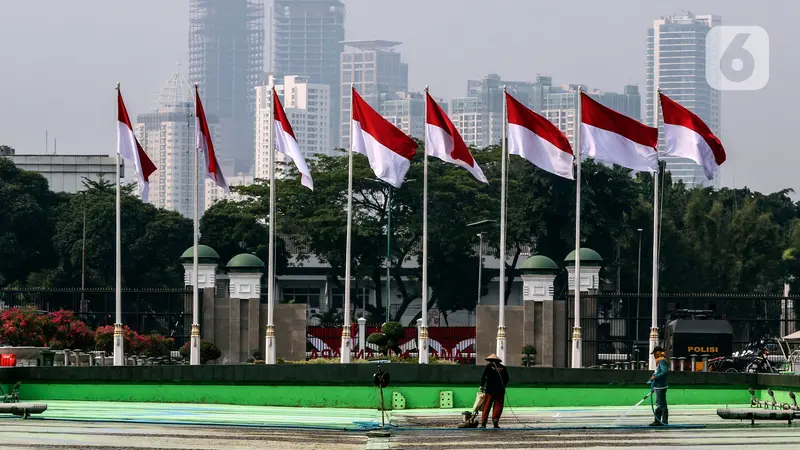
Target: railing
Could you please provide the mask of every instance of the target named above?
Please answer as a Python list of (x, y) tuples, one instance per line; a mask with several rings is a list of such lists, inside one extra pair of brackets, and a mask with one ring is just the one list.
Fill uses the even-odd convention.
[[(122, 313), (122, 323), (137, 332), (145, 334), (152, 332), (175, 338), (176, 348), (188, 340), (190, 334), (192, 293), (191, 289), (155, 289), (141, 290), (123, 289), (121, 301)], [(83, 321), (91, 328), (113, 324), (115, 320), (116, 302), (116, 294), (114, 289), (28, 289), (0, 289), (0, 312), (15, 307), (32, 307), (45, 313), (61, 310), (73, 310), (77, 318)]]

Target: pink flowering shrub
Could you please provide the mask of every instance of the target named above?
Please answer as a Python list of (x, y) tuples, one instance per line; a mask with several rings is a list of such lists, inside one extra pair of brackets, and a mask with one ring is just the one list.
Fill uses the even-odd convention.
[(46, 345), (46, 338), (44, 334), (45, 329), (48, 319), (46, 315), (42, 315), (32, 308), (12, 308), (3, 312), (0, 316), (0, 342), (13, 346), (36, 346), (40, 347)]
[(48, 346), (52, 349), (63, 349), (88, 350), (94, 348), (94, 334), (83, 321), (76, 320), (74, 316), (74, 312), (66, 310), (59, 310), (48, 314), (49, 321), (44, 324), (44, 335), (48, 342)]

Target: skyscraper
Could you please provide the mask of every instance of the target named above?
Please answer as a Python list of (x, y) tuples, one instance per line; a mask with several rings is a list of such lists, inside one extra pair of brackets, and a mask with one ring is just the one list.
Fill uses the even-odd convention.
[[(151, 178), (149, 201), (157, 207), (175, 211), (189, 218), (193, 217), (194, 179), (194, 154), (196, 150), (195, 127), (195, 109), (193, 89), (178, 68), (161, 89), (158, 95), (156, 108), (152, 111), (138, 115), (133, 129), (141, 145), (158, 169)], [(208, 118), (212, 139), (216, 142), (219, 137), (219, 129), (215, 115), (209, 115)], [(205, 172), (201, 170), (200, 175), (201, 188), (198, 197), (199, 211), (204, 211), (204, 194)]]
[[(698, 115), (709, 127), (713, 133), (719, 137), (721, 130), (721, 92), (711, 88), (706, 79), (706, 36), (710, 28), (721, 24), (720, 15), (694, 15), (690, 11), (654, 20), (653, 25), (648, 31), (647, 54), (646, 123), (651, 126), (659, 126), (662, 122), (660, 117), (656, 117), (658, 89), (671, 98)], [(673, 180), (682, 180), (687, 187), (704, 186), (710, 185), (701, 167), (687, 159), (665, 156), (666, 168), (671, 172)], [(659, 137), (659, 149), (664, 150), (663, 131)]]
[(340, 67), (340, 55), (343, 51), (345, 10), (343, 2), (339, 0), (274, 0), (271, 47), (271, 63), (270, 72), (279, 80), (286, 76), (295, 75), (308, 78), (309, 83), (326, 85), (330, 86), (331, 103), (330, 135), (331, 146), (338, 142), (339, 132)]
[(253, 166), (255, 100), (255, 88), (263, 75), (264, 49), (264, 0), (190, 0), (189, 63), (189, 79), (198, 83), (206, 113), (218, 117), (222, 131), (219, 141), (215, 144), (221, 156), (234, 158), (237, 172), (248, 172)]
[(355, 88), (365, 101), (377, 111), (381, 110), (380, 105), (381, 95), (387, 98), (392, 94), (408, 91), (408, 65), (402, 61), (400, 53), (395, 51), (395, 47), (402, 43), (382, 40), (350, 41), (344, 43), (349, 50), (341, 54), (341, 64), (340, 143), (343, 148), (349, 147), (351, 95), (350, 88), (351, 83), (355, 83)]

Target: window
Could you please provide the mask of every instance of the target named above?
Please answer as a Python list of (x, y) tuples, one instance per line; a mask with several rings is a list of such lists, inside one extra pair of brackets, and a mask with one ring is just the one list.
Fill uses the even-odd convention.
[(285, 303), (306, 304), (311, 307), (320, 307), (320, 288), (283, 288), (281, 302)]
[[(359, 288), (358, 290), (354, 289), (351, 289), (351, 294), (350, 298), (351, 304), (351, 310), (355, 308), (360, 308), (365, 302), (369, 304), (370, 292), (369, 288)], [(331, 298), (332, 300), (332, 308), (335, 309), (344, 307), (344, 294), (343, 289), (333, 289)]]

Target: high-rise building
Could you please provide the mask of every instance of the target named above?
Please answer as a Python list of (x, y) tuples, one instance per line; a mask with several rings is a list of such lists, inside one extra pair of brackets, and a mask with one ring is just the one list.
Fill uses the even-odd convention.
[[(425, 93), (407, 92), (397, 92), (392, 95), (382, 96), (379, 101), (379, 112), (384, 118), (406, 134), (420, 140), (424, 139), (425, 127)], [(444, 111), (447, 112), (447, 104), (440, 99), (436, 99), (437, 102)]]
[(237, 171), (246, 172), (252, 168), (254, 140), (255, 88), (259, 83), (264, 71), (264, 0), (190, 0), (189, 63), (189, 79), (198, 83), (206, 113), (218, 117), (223, 133), (216, 145), (220, 152), (234, 157)]
[(484, 142), (483, 133), (484, 128), (481, 119), (480, 105), (478, 97), (459, 97), (451, 100), (451, 111), (450, 115), (451, 120), (462, 136), (467, 146), (482, 147)]
[(332, 116), (329, 123), (331, 140), (331, 145), (338, 143), (339, 133), (340, 69), (340, 55), (343, 51), (345, 10), (342, 0), (274, 0), (272, 15), (271, 65), (270, 72), (280, 79), (288, 75), (295, 75), (308, 77), (310, 83), (330, 86)]
[[(156, 107), (153, 111), (137, 115), (134, 131), (141, 145), (158, 169), (150, 178), (149, 202), (157, 207), (175, 211), (187, 217), (193, 217), (193, 208), (196, 141), (195, 132), (195, 107), (193, 89), (178, 68), (161, 89), (158, 95)], [(215, 145), (220, 136), (218, 122), (215, 115), (208, 115), (209, 126)], [(200, 170), (200, 179), (201, 187), (198, 197), (199, 211), (204, 211), (204, 194), (205, 172)], [(224, 161), (224, 156), (220, 150), (219, 158)]]
[[(656, 118), (658, 90), (698, 115), (709, 127), (715, 135), (720, 136), (721, 126), (721, 92), (712, 88), (706, 80), (706, 37), (710, 29), (721, 24), (720, 15), (694, 15), (690, 11), (656, 19), (648, 31), (647, 52), (646, 123), (651, 126), (658, 126), (661, 131), (659, 138), (659, 149), (664, 149), (663, 120), (660, 116)], [(701, 167), (688, 159), (664, 156), (667, 170), (671, 172), (674, 181), (682, 180), (687, 187), (708, 186), (708, 182)]]
[[(205, 203), (203, 211), (207, 210), (215, 203), (222, 200), (239, 201), (246, 200), (248, 196), (232, 191), (227, 193), (221, 188), (216, 185), (212, 180), (206, 179), (205, 184), (205, 195), (204, 197)], [(240, 173), (235, 175), (226, 175), (226, 180), (230, 188), (237, 186), (247, 186), (254, 183), (254, 176)], [(220, 164), (224, 174), (233, 174), (233, 167), (226, 167), (222, 163)]]
[(360, 96), (376, 110), (380, 112), (381, 94), (384, 98), (395, 93), (408, 91), (408, 65), (402, 61), (400, 53), (394, 49), (400, 42), (375, 40), (371, 41), (352, 41), (344, 42), (348, 50), (341, 55), (340, 145), (344, 148), (348, 148), (350, 139), (351, 92), (350, 87), (352, 82)]
[[(543, 98), (539, 113), (555, 125), (565, 134), (574, 149), (575, 143), (575, 131), (578, 95), (578, 85), (572, 84), (564, 86), (549, 86), (548, 92)], [(641, 97), (637, 86), (631, 85), (625, 85), (622, 93), (596, 90), (588, 90), (584, 85), (582, 89), (585, 94), (602, 104), (620, 113), (641, 122)]]
[[(289, 76), (278, 79), (270, 76), (267, 85), (256, 87), (257, 108), (256, 117), (255, 178), (269, 178), (269, 153), (273, 140), (270, 134), (270, 125), (273, 120), (273, 115), (270, 107), (271, 85), (281, 81), (283, 84), (276, 84), (275, 89), (281, 101), (288, 119), (291, 124), (301, 151), (307, 161), (319, 154), (332, 155), (334, 150), (330, 140), (331, 93), (328, 85), (310, 83), (309, 77)], [(275, 161), (287, 163), (291, 161), (286, 155), (276, 151)]]

